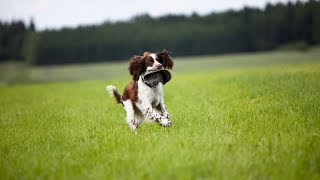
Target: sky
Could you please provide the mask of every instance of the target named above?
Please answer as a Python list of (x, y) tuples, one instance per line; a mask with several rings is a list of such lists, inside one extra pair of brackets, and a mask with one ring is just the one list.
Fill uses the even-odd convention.
[(163, 0), (159, 1), (145, 0), (0, 0), (0, 21), (4, 21), (9, 22), (13, 20), (22, 20), (29, 25), (30, 19), (34, 20), (37, 30), (52, 29), (58, 29), (62, 27), (76, 27), (80, 25), (88, 25), (99, 24), (108, 21), (112, 22), (129, 20), (131, 17), (142, 14), (147, 13), (153, 17), (157, 17), (169, 14), (182, 14), (189, 15), (195, 12), (202, 16), (214, 12), (221, 12), (230, 9), (238, 10), (246, 6), (264, 8), (267, 2), (274, 4), (278, 2), (288, 2), (288, 0)]

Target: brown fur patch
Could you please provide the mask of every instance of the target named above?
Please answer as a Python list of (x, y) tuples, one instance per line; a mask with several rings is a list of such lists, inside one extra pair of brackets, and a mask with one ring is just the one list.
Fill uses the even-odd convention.
[(145, 72), (146, 69), (145, 64), (145, 60), (143, 56), (139, 56), (135, 55), (135, 56), (131, 58), (129, 64), (129, 69), (128, 67), (130, 74), (131, 74), (134, 81), (138, 81), (140, 75)]
[(164, 49), (162, 52), (158, 53), (156, 53), (156, 54), (159, 59), (159, 63), (161, 63), (162, 64), (164, 68), (168, 69), (172, 69), (174, 65), (174, 64), (170, 55), (170, 52)]
[(133, 81), (128, 85), (126, 86), (122, 96), (122, 100), (125, 101), (129, 99), (134, 103), (135, 102), (138, 100), (138, 85), (137, 81)]

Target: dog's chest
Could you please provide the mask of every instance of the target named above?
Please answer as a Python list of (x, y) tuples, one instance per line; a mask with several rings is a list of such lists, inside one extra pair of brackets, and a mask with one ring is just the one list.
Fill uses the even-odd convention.
[(159, 85), (157, 87), (153, 88), (151, 88), (145, 85), (146, 84), (141, 84), (138, 88), (138, 96), (139, 102), (143, 104), (144, 103), (150, 103), (153, 107), (158, 106), (163, 96), (162, 87), (161, 83), (159, 83)]

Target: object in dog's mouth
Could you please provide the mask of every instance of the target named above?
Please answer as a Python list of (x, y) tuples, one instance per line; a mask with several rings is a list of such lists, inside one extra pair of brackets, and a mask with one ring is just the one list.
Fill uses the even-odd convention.
[(163, 85), (165, 84), (171, 80), (171, 73), (167, 70), (157, 70), (159, 71), (154, 71), (146, 72), (144, 75), (144, 81), (153, 86), (156, 86), (160, 81)]

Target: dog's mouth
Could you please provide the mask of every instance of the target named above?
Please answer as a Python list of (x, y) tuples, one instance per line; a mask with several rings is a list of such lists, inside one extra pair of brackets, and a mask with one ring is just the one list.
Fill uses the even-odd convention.
[(162, 70), (157, 70), (147, 71), (144, 75), (144, 79), (147, 83), (153, 85), (157, 85), (160, 81), (163, 85), (170, 81), (172, 76), (171, 77), (171, 73), (167, 70), (161, 69)]
[(154, 72), (159, 71), (164, 69), (162, 68), (152, 67), (148, 67), (146, 70), (146, 72), (151, 73), (149, 72)]

